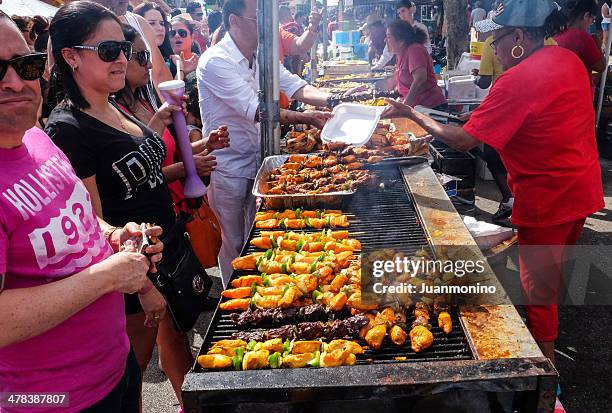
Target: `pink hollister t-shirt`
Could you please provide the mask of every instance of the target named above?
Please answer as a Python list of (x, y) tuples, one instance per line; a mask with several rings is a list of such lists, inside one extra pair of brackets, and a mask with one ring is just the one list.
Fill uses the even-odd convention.
[[(0, 150), (0, 274), (5, 273), (4, 290), (39, 286), (68, 277), (103, 260), (112, 254), (112, 249), (103, 236), (97, 221), (88, 192), (73, 170), (67, 158), (41, 129), (34, 128), (27, 131), (20, 148)], [(68, 392), (70, 408), (36, 409), (45, 412), (76, 412), (94, 404), (110, 392), (122, 377), (129, 348), (129, 342), (125, 329), (124, 301), (122, 294), (114, 293), (102, 297), (51, 330), (30, 339), (0, 349), (0, 392)], [(5, 407), (0, 407), (2, 413), (15, 411)], [(66, 291), (66, 300), (70, 299), (71, 291)]]

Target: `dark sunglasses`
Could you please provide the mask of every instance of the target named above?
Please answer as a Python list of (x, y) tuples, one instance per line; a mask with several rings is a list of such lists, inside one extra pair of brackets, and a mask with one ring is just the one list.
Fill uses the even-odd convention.
[(47, 57), (46, 53), (34, 53), (16, 57), (9, 60), (0, 60), (0, 80), (2, 80), (6, 74), (9, 66), (11, 66), (22, 80), (29, 81), (39, 79), (44, 74)]
[(177, 29), (179, 30), (170, 30), (169, 33), (170, 37), (173, 37), (178, 33), (181, 38), (185, 38), (188, 36), (188, 32), (186, 30), (182, 29)]
[(135, 57), (137, 61), (140, 66), (145, 67), (147, 66), (150, 60), (151, 54), (148, 50), (142, 50), (144, 51), (134, 52), (132, 56), (132, 60)]
[(122, 51), (128, 61), (132, 56), (132, 43), (128, 41), (102, 41), (96, 46), (81, 45), (73, 46), (73, 48), (93, 51), (97, 52), (98, 56), (102, 61), (110, 63), (116, 61)]

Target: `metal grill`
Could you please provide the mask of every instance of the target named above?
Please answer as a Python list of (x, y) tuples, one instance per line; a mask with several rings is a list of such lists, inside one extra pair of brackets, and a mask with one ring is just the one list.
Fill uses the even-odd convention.
[[(349, 229), (350, 237), (359, 239), (368, 250), (391, 248), (396, 251), (411, 254), (422, 248), (430, 249), (425, 233), (399, 171), (395, 169), (377, 171), (377, 181), (382, 183), (379, 187), (362, 189), (345, 201), (342, 210), (349, 213)], [(378, 364), (462, 360), (472, 359), (473, 357), (456, 310), (450, 312), (453, 323), (453, 332), (446, 336), (437, 325), (436, 317), (432, 314), (432, 332), (434, 336), (434, 346), (416, 354), (410, 347), (409, 338), (404, 346), (398, 347), (386, 340), (381, 348), (377, 350), (367, 349), (365, 354), (358, 357), (358, 364)], [(217, 309), (207, 332), (201, 351), (202, 355), (217, 341), (230, 338), (232, 334), (239, 331), (279, 327), (279, 325), (237, 326), (230, 320), (230, 313)], [(259, 250), (247, 243), (242, 252), (242, 256)], [(254, 273), (251, 271), (234, 271), (233, 278)], [(249, 240), (260, 235), (260, 230), (253, 228)], [(413, 320), (412, 309), (408, 309), (407, 316), (408, 326)], [(203, 372), (201, 368), (196, 365), (195, 372)]]

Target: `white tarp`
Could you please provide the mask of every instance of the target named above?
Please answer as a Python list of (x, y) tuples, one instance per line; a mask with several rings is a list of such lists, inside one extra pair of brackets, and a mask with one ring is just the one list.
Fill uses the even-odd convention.
[(0, 7), (1, 10), (10, 16), (12, 15), (23, 16), (29, 16), (40, 15), (46, 17), (50, 17), (54, 16), (58, 9), (58, 8), (38, 0), (2, 0)]

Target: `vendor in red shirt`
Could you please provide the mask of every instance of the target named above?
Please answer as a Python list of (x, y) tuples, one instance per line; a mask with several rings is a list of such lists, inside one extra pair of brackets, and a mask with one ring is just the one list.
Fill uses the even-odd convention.
[(434, 73), (432, 59), (425, 46), (427, 34), (420, 29), (403, 20), (398, 20), (391, 23), (387, 29), (387, 43), (389, 51), (395, 55), (397, 60), (395, 73), (394, 77), (382, 81), (377, 85), (379, 89), (386, 90), (397, 89), (405, 103), (411, 106), (419, 105), (431, 108), (446, 109), (446, 99), (438, 84)]
[[(556, 36), (554, 38), (558, 45), (574, 52), (581, 60), (589, 73), (594, 72), (602, 73), (605, 69), (605, 59), (600, 47), (588, 32), (588, 30), (599, 10), (597, 3), (593, 0), (578, 0), (567, 3), (561, 11), (565, 19), (565, 30)], [(591, 77), (591, 96), (594, 97), (595, 85)]]
[[(495, 82), (488, 96), (463, 127), (443, 125), (403, 104), (388, 100), (390, 106), (384, 114), (389, 117), (406, 116), (413, 120), (441, 141), (457, 149), (468, 150), (483, 142), (497, 150), (508, 170), (508, 183), (515, 197), (512, 220), (518, 231), (521, 283), (528, 299), (528, 327), (545, 355), (554, 361), (554, 342), (558, 334), (557, 292), (560, 280), (562, 254), (579, 239), (586, 217), (604, 207), (602, 185), (595, 133), (595, 115), (589, 92), (589, 78), (580, 59), (573, 53), (562, 47), (544, 46), (544, 38), (558, 12), (552, 1), (505, 0), (493, 19), (476, 23), (480, 32), (494, 30), (492, 46), (505, 71)], [(535, 254), (525, 245), (538, 246)], [(548, 298), (545, 304), (531, 305), (544, 299)], [(542, 262), (551, 266), (542, 270)]]

